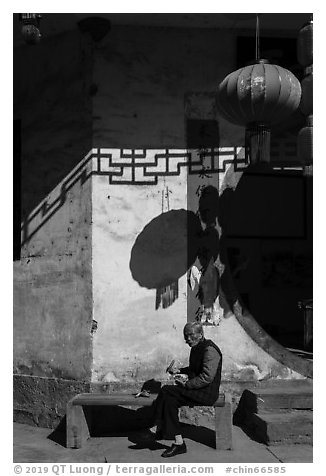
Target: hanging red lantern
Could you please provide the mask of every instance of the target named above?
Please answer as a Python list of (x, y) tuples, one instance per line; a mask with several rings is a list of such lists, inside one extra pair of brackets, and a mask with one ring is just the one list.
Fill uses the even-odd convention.
[(301, 80), (302, 95), (301, 99), (300, 108), (303, 113), (303, 114), (307, 116), (312, 114), (313, 112), (313, 79), (312, 66), (306, 68), (305, 72), (306, 74), (302, 81)]
[(218, 109), (227, 120), (235, 124), (246, 126), (247, 145), (250, 149), (251, 161), (269, 161), (270, 127), (291, 114), (299, 107), (301, 95), (301, 88), (299, 80), (289, 71), (279, 66), (269, 63), (265, 60), (258, 60), (255, 64), (241, 68), (229, 74), (219, 85), (217, 99)]
[(271, 125), (282, 121), (296, 110), (300, 104), (301, 94), (301, 86), (299, 80), (289, 70), (270, 63), (266, 60), (260, 58), (259, 23), (259, 14), (256, 14), (256, 60), (254, 64), (239, 69), (229, 74), (220, 84), (218, 89), (217, 100), (218, 109), (227, 120), (235, 124), (246, 126), (246, 155), (251, 163), (270, 161), (270, 145)]
[(299, 63), (303, 66), (310, 66), (313, 62), (313, 21), (312, 18), (309, 22), (302, 26), (299, 32), (297, 42), (297, 55)]
[(307, 116), (306, 126), (301, 129), (298, 134), (297, 141), (298, 158), (304, 166), (304, 174), (312, 175), (313, 149), (313, 67), (313, 22), (312, 19), (300, 29), (297, 44), (297, 54), (299, 63), (305, 67), (305, 75), (301, 83), (302, 89), (302, 95), (300, 107), (301, 111)]
[(303, 164), (307, 166), (312, 164), (313, 160), (313, 115), (308, 115), (306, 126), (301, 129), (298, 134), (297, 143), (298, 153), (298, 157)]
[(267, 63), (267, 60), (260, 60), (255, 64), (241, 68), (236, 71), (231, 73), (220, 83), (218, 93), (218, 103), (220, 112), (232, 123), (240, 125), (246, 125), (251, 123), (266, 124), (270, 125), (278, 122), (294, 112), (299, 105), (301, 96), (301, 88), (299, 80), (289, 71), (279, 66)]

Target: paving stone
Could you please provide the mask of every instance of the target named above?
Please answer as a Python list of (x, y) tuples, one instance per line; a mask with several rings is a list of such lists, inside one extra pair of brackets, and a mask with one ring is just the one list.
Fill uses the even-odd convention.
[(269, 448), (270, 452), (276, 456), (281, 462), (288, 463), (313, 463), (313, 449), (312, 445), (307, 445), (301, 444), (299, 445), (276, 445)]
[[(161, 456), (163, 450), (171, 445), (171, 441), (164, 440), (157, 442), (139, 444), (139, 436), (137, 432), (131, 432), (127, 435), (118, 436), (98, 437), (89, 439), (84, 447), (80, 449), (67, 449), (64, 445), (64, 434), (61, 439), (56, 434), (56, 441), (51, 440), (51, 430), (14, 423), (14, 463), (30, 462), (57, 463), (103, 463), (107, 462), (126, 463), (167, 463)], [(251, 440), (239, 427), (233, 427), (234, 451), (217, 451), (208, 445), (205, 436), (200, 442), (190, 438), (185, 438), (188, 450), (187, 454), (175, 456), (170, 463), (277, 463), (278, 459), (269, 450), (266, 446)]]

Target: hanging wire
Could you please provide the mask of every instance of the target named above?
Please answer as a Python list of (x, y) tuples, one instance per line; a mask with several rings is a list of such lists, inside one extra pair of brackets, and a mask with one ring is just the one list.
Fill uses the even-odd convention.
[(259, 29), (259, 15), (257, 12), (256, 17), (256, 62), (258, 62), (260, 58), (260, 46)]

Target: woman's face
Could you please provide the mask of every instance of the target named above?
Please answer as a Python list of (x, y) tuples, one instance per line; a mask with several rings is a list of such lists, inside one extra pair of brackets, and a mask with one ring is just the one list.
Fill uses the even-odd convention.
[(201, 333), (197, 333), (192, 330), (185, 330), (184, 333), (184, 338), (186, 343), (191, 347), (193, 347), (198, 344), (202, 337), (202, 335)]

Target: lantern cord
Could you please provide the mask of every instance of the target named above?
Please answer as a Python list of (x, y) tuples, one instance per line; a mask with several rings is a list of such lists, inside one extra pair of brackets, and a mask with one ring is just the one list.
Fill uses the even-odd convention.
[(260, 47), (259, 30), (259, 14), (256, 14), (256, 61), (258, 62), (260, 58)]

